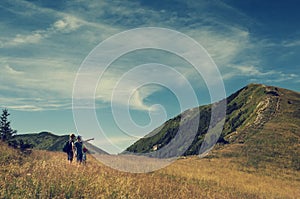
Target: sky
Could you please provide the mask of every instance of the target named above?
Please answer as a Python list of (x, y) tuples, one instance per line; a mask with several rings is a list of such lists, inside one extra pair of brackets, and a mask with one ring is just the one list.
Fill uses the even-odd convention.
[[(106, 69), (100, 64), (110, 57), (115, 55), (115, 50), (123, 49), (121, 41), (116, 40), (103, 50), (101, 45), (111, 38), (118, 39), (117, 35), (135, 29), (154, 27), (158, 30), (170, 30), (179, 32), (201, 45), (216, 66), (222, 79), (227, 96), (250, 83), (260, 83), (300, 91), (299, 83), (300, 21), (300, 4), (297, 0), (275, 1), (267, 0), (263, 1), (253, 0), (249, 1), (217, 0), (206, 1), (178, 0), (153, 1), (141, 0), (117, 0), (113, 1), (99, 0), (66, 0), (62, 1), (40, 0), (1, 0), (0, 8), (0, 107), (9, 109), (12, 128), (17, 129), (19, 134), (46, 131), (59, 135), (69, 134), (71, 132), (82, 135), (85, 139), (96, 137), (94, 144), (111, 153), (118, 153), (149, 132), (186, 109), (195, 107), (195, 101), (185, 93), (189, 88), (193, 89), (199, 105), (208, 104), (217, 100), (212, 98), (210, 89), (207, 85), (207, 81), (211, 81), (216, 77), (210, 73), (209, 64), (203, 63), (205, 77), (198, 73), (186, 59), (166, 50), (145, 48), (131, 51), (115, 58)], [(164, 35), (167, 40), (160, 40), (160, 35), (153, 38), (147, 33), (134, 36), (134, 40), (124, 34), (125, 39), (130, 45), (154, 43), (158, 45), (173, 46), (182, 46), (190, 55), (194, 52), (188, 43)], [(74, 107), (74, 92), (82, 97), (87, 99), (85, 91), (92, 89), (88, 82), (96, 80), (91, 106)], [(95, 77), (83, 79), (87, 83), (76, 84), (83, 73), (83, 68), (94, 63)], [(96, 120), (88, 120), (91, 113), (95, 113)], [(75, 120), (78, 112), (83, 118)], [(101, 77), (99, 72), (100, 68), (103, 72)], [(98, 52), (103, 53), (93, 57)], [(181, 106), (184, 100), (185, 105)]]

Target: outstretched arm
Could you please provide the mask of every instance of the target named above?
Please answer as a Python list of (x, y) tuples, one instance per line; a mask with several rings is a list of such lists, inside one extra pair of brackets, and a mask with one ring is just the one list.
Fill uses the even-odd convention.
[(91, 138), (83, 141), (87, 142), (95, 139), (93, 138)]

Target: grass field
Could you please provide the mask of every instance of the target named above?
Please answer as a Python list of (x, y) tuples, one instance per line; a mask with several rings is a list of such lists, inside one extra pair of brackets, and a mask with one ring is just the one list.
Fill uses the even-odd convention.
[(8, 147), (3, 143), (0, 144), (0, 175), (1, 179), (0, 184), (0, 198), (300, 198), (300, 172), (295, 170), (272, 167), (267, 166), (263, 168), (246, 167), (241, 164), (241, 159), (237, 160), (233, 157), (205, 158), (199, 159), (197, 156), (180, 159), (167, 167), (150, 173), (137, 174), (121, 172), (110, 168), (100, 163), (91, 156), (88, 156), (88, 162), (86, 166), (68, 165), (66, 159), (65, 154), (60, 152), (38, 151), (34, 151), (29, 155), (24, 156), (20, 152)]

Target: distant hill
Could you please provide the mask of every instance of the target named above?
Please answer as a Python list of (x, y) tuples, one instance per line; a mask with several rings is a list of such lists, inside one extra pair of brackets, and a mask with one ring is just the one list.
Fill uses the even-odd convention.
[[(59, 136), (49, 132), (39, 132), (41, 133), (37, 133), (23, 134), (17, 135), (12, 139), (18, 141), (22, 140), (25, 143), (31, 144), (32, 145), (34, 149), (44, 150), (55, 151), (62, 151), (64, 145), (67, 140), (69, 139), (69, 135), (65, 135)], [(85, 146), (89, 149), (90, 153), (109, 154), (88, 142), (84, 142)]]
[[(300, 139), (300, 93), (276, 87), (259, 84), (250, 84), (226, 98), (227, 102), (226, 118), (221, 136), (219, 137), (217, 146), (214, 148), (219, 149), (213, 154), (221, 156), (233, 156), (247, 158), (247, 164), (257, 165), (268, 162), (280, 165), (283, 167), (290, 167), (300, 169), (300, 151), (299, 147)], [(196, 135), (187, 150), (182, 152), (183, 155), (197, 155), (202, 144), (210, 122), (211, 110), (212, 105), (205, 105), (188, 110), (181, 114), (167, 121), (160, 127), (155, 130), (126, 149), (125, 153), (131, 152), (144, 154), (145, 153), (151, 154), (154, 151), (158, 151), (169, 143), (175, 136), (179, 128), (188, 134), (193, 125), (199, 125)], [(166, 158), (169, 154), (164, 154)], [(180, 121), (183, 121), (180, 126)]]
[(18, 141), (22, 140), (25, 143), (31, 144), (33, 147), (33, 148), (43, 150), (58, 151), (62, 151), (64, 144), (69, 138), (69, 136), (67, 135), (60, 136), (52, 134), (53, 133), (47, 132), (39, 132), (41, 133), (36, 133), (24, 134), (16, 135), (13, 140), (17, 140)]

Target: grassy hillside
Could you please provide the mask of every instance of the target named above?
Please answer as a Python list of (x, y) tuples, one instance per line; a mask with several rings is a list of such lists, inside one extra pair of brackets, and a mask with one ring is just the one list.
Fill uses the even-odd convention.
[(174, 163), (163, 169), (151, 173), (135, 174), (120, 172), (107, 167), (95, 160), (92, 156), (88, 156), (87, 166), (67, 165), (65, 154), (61, 152), (40, 151), (35, 150), (29, 155), (25, 156), (19, 151), (7, 147), (4, 143), (0, 143), (0, 179), (0, 198), (132, 198), (136, 199), (141, 198), (253, 198), (300, 198), (300, 173), (293, 170), (274, 167), (261, 168), (257, 169), (251, 166), (245, 167), (234, 161), (231, 157), (205, 158), (190, 157), (178, 160)]
[[(68, 138), (54, 135), (46, 132), (33, 135), (21, 135), (16, 137), (29, 141), (36, 146), (30, 154), (25, 154), (0, 142), (0, 198), (154, 198), (300, 198), (300, 152), (299, 148), (300, 138), (300, 94), (295, 92), (280, 88), (251, 84), (227, 98), (228, 105), (225, 125), (219, 142), (209, 154), (203, 158), (196, 156), (189, 156), (180, 158), (170, 165), (154, 172), (138, 174), (126, 173), (111, 169), (99, 162), (89, 154), (87, 165), (68, 164), (66, 160), (66, 154), (62, 152), (39, 150), (35, 149), (51, 149), (61, 151), (60, 138), (64, 141)], [(166, 122), (165, 126), (156, 130), (132, 146), (137, 151), (147, 152), (152, 150), (155, 144), (158, 148), (165, 145), (175, 136), (180, 120), (184, 118), (184, 125), (194, 125), (198, 108), (189, 110)], [(201, 113), (200, 120), (201, 124), (199, 128), (191, 147), (187, 150), (186, 154), (196, 153), (202, 141), (210, 115), (210, 105), (199, 107)]]
[[(247, 163), (256, 166), (262, 166), (268, 163), (277, 164), (284, 168), (288, 168), (299, 169), (300, 155), (299, 145), (300, 141), (299, 125), (300, 123), (300, 94), (295, 92), (280, 88), (258, 84), (250, 84), (233, 94), (227, 98), (227, 105), (226, 118), (222, 133), (218, 141), (217, 149), (222, 149), (221, 155), (225, 151), (227, 156), (234, 156), (243, 158), (247, 158)], [(187, 111), (166, 122), (160, 129), (141, 139), (126, 149), (127, 151), (137, 153), (148, 153), (154, 150), (154, 146), (159, 149), (167, 145), (174, 137), (178, 131), (180, 122), (182, 120), (181, 127), (188, 134), (193, 125), (199, 125), (197, 133), (188, 149), (182, 154), (187, 155), (194, 155), (199, 154), (199, 150), (202, 144), (210, 122), (211, 110), (211, 105), (207, 105), (196, 108)]]
[(223, 156), (241, 157), (245, 159), (247, 165), (258, 167), (265, 167), (268, 165), (275, 165), (282, 168), (292, 168), (300, 171), (300, 150), (299, 146), (300, 140), (300, 93), (295, 92), (280, 88), (268, 87), (263, 87), (269, 95), (268, 95), (259, 102), (256, 108), (259, 110), (253, 113), (254, 117), (251, 118), (252, 122), (246, 123), (244, 128), (240, 128), (224, 137), (232, 143), (231, 145), (223, 146), (220, 151), (216, 151), (213, 153)]

